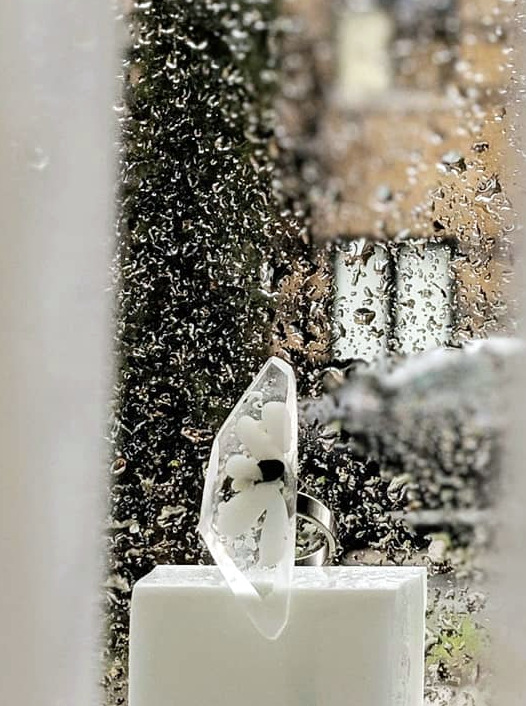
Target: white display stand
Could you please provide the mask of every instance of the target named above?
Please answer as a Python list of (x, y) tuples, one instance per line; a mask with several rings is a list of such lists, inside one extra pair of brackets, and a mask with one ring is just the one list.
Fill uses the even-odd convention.
[(216, 567), (188, 566), (161, 566), (138, 582), (133, 591), (130, 642), (130, 679), (129, 706), (423, 706), (424, 643), (426, 572), (424, 568), (402, 567), (295, 567), (289, 623), (277, 641), (267, 640), (259, 634), (240, 607)]

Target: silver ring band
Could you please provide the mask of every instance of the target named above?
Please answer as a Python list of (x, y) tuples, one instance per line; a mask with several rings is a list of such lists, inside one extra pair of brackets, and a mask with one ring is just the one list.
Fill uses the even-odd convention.
[(333, 514), (322, 502), (311, 496), (305, 493), (299, 492), (297, 498), (297, 515), (313, 525), (323, 534), (325, 541), (323, 545), (315, 551), (305, 555), (297, 557), (296, 561), (296, 565), (303, 566), (320, 566), (328, 564), (332, 559), (336, 553), (336, 525)]

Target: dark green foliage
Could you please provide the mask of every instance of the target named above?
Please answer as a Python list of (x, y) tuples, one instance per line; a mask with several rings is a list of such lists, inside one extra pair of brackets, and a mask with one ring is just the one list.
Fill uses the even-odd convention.
[[(330, 338), (327, 298), (330, 292), (329, 260), (320, 252), (312, 256), (303, 230), (286, 204), (296, 203), (283, 186), (281, 169), (288, 169), (275, 140), (274, 96), (277, 83), (276, 69), (278, 25), (274, 0), (158, 0), (136, 4), (126, 18), (132, 40), (124, 62), (124, 97), (119, 112), (122, 135), (121, 174), (115, 270), (118, 306), (116, 341), (119, 365), (114, 397), (112, 485), (108, 539), (110, 560), (106, 587), (108, 624), (106, 688), (109, 705), (125, 703), (129, 602), (134, 582), (158, 564), (208, 561), (196, 532), (204, 469), (216, 431), (271, 350), (290, 359), (297, 367), (300, 395), (310, 394), (319, 387), (319, 372)], [(329, 449), (313, 430), (303, 430), (301, 483), (329, 504), (340, 521), (340, 539), (344, 548), (381, 543), (388, 536), (399, 550), (407, 538), (401, 527), (394, 533), (387, 513), (390, 506), (375, 463), (355, 460), (345, 445)]]
[(122, 163), (116, 268), (119, 312), (117, 342), (120, 365), (115, 392), (113, 485), (111, 497), (108, 652), (115, 658), (108, 681), (119, 679), (119, 660), (126, 647), (129, 600), (133, 583), (158, 563), (186, 563), (204, 560), (196, 529), (204, 466), (217, 428), (268, 353), (278, 282), (262, 285), (262, 266), (275, 266), (285, 277), (293, 265), (292, 252), (301, 248), (298, 226), (279, 200), (271, 182), (277, 173), (270, 149), (273, 135), (271, 100), (275, 82), (274, 2), (263, 0), (216, 1), (208, 0), (160, 0), (139, 3), (127, 17), (132, 39), (125, 63), (123, 106), (119, 112), (122, 135)]
[(341, 435), (330, 433), (324, 435), (322, 429), (303, 425), (300, 436), (300, 490), (315, 496), (331, 509), (336, 520), (338, 541), (340, 546), (340, 558), (347, 555), (347, 560), (351, 559), (354, 551), (374, 548), (385, 562), (403, 563), (417, 546), (415, 537), (402, 520), (393, 518), (392, 513), (404, 509), (406, 487), (401, 485), (395, 489), (387, 477), (382, 477), (378, 463), (361, 452), (354, 440), (342, 441)]

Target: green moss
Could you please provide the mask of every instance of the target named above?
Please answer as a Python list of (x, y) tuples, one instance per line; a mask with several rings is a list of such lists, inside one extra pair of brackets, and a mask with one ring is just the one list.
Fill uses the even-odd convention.
[(452, 677), (462, 682), (468, 681), (476, 666), (484, 656), (488, 643), (488, 637), (487, 630), (475, 621), (474, 616), (451, 612), (440, 617), (440, 629), (435, 633), (436, 641), (430, 648), (426, 657), (426, 667), (437, 667), (447, 679)]

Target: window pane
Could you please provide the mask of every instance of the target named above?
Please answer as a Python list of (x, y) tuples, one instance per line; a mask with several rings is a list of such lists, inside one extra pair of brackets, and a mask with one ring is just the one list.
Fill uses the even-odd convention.
[(347, 243), (339, 248), (335, 257), (335, 300), (334, 304), (335, 336), (334, 357), (340, 360), (357, 359), (372, 361), (386, 350), (388, 329), (389, 303), (386, 293), (388, 289), (389, 261), (386, 247), (361, 240)]
[(450, 274), (450, 248), (446, 245), (422, 244), (405, 244), (399, 248), (396, 271), (396, 293), (395, 314), (396, 318), (395, 333), (399, 352), (409, 354), (445, 345), (450, 339), (453, 297), (452, 292), (452, 282)]

